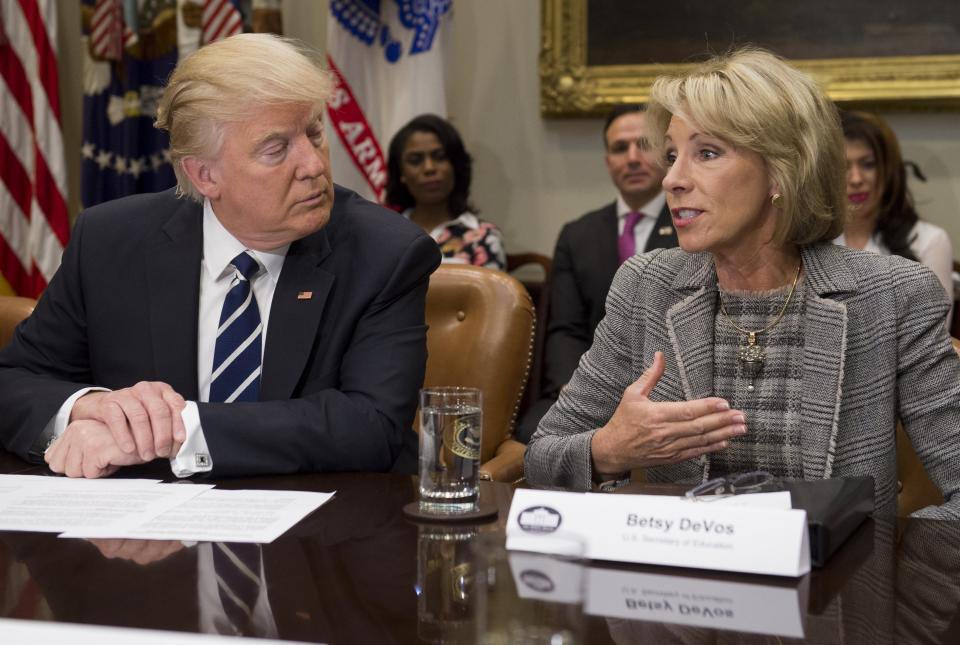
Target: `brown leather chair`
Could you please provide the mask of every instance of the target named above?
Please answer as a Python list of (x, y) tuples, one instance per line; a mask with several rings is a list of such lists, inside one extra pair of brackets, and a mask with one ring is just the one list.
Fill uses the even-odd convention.
[[(534, 252), (507, 254), (507, 271), (519, 279), (530, 295), (535, 307), (536, 315), (532, 360), (524, 396), (519, 409), (519, 417), (541, 396), (545, 339), (549, 310), (550, 285), (552, 276), (552, 257)], [(536, 279), (528, 275), (527, 267), (538, 266), (542, 274), (542, 279)]]
[[(896, 430), (898, 488), (898, 515), (906, 516), (915, 511), (930, 505), (938, 505), (944, 502), (942, 493), (929, 477), (900, 422), (898, 422)], [(953, 337), (952, 341), (955, 350), (960, 354), (960, 340)]]
[[(549, 283), (552, 273), (552, 258), (536, 252), (525, 252), (506, 255), (507, 264), (506, 271), (518, 278), (530, 294), (539, 316), (545, 298), (549, 297)], [(538, 273), (542, 273), (542, 277), (532, 277), (527, 269), (529, 267), (540, 267)]]
[(0, 296), (0, 347), (5, 346), (12, 338), (17, 325), (31, 314), (37, 302), (31, 298), (12, 296)]
[(463, 386), (480, 388), (483, 393), (483, 430), (480, 478), (518, 483), (522, 478), (525, 445), (512, 439), (513, 428), (529, 370), (535, 320), (535, 312), (530, 296), (516, 279), (502, 272), (468, 265), (444, 264), (431, 277), (426, 300), (426, 311), (428, 356), (424, 386)]

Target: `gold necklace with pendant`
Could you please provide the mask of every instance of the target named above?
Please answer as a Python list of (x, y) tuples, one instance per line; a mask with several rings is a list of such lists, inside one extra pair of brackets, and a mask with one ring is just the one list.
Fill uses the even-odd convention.
[(746, 329), (735, 323), (725, 310), (722, 291), (718, 290), (720, 297), (720, 311), (725, 321), (737, 331), (747, 335), (746, 344), (741, 344), (738, 353), (738, 360), (744, 373), (750, 380), (747, 390), (751, 392), (755, 389), (754, 381), (759, 377), (765, 358), (765, 350), (758, 342), (757, 336), (769, 331), (777, 325), (784, 316), (791, 301), (797, 286), (802, 267), (802, 262), (798, 267), (789, 293), (781, 309), (773, 321), (761, 329), (755, 330)]

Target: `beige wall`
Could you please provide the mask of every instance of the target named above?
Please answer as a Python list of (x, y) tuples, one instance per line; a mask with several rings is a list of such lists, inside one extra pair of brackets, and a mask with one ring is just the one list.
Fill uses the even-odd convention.
[[(536, 250), (550, 254), (562, 223), (614, 198), (602, 160), (601, 121), (595, 119), (573, 120), (543, 120), (539, 114), (539, 83), (537, 72), (540, 25), (540, 0), (457, 0), (454, 24), (454, 60), (448, 80), (450, 116), (461, 131), (476, 161), (473, 197), (485, 215), (503, 228), (509, 250)], [(928, 183), (912, 182), (921, 216), (947, 229), (954, 241), (955, 257), (960, 257), (960, 113), (885, 114), (901, 139), (906, 157), (919, 163), (929, 179)], [(61, 51), (72, 53), (61, 57), (61, 79), (64, 107), (65, 142), (69, 153), (71, 204), (77, 204), (80, 126), (79, 11), (74, 3), (64, 1), (61, 6)], [(285, 32), (322, 49), (325, 41), (326, 2), (315, 0), (283, 0)]]

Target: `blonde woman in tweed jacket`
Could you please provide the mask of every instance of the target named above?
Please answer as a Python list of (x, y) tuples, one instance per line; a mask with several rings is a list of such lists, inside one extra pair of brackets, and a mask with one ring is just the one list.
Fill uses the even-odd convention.
[(543, 419), (526, 452), (526, 476), (531, 483), (585, 490), (602, 482), (623, 479), (633, 468), (644, 467), (651, 481), (688, 481), (759, 469), (784, 477), (811, 479), (864, 475), (874, 476), (877, 513), (896, 512), (895, 418), (901, 418), (925, 467), (948, 501), (942, 506), (921, 509), (920, 516), (960, 518), (960, 365), (942, 323), (949, 305), (937, 278), (924, 266), (898, 257), (860, 252), (830, 244), (843, 228), (846, 206), (843, 140), (835, 107), (822, 94), (812, 79), (766, 51), (747, 49), (705, 62), (681, 78), (660, 78), (654, 85), (647, 118), (669, 170), (663, 182), (682, 248), (649, 252), (626, 261), (615, 277), (594, 342), (556, 404)]

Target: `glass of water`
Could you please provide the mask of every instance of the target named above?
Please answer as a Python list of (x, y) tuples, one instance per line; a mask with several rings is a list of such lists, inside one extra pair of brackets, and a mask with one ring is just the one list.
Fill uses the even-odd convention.
[(438, 387), (420, 390), (419, 478), (420, 498), (420, 510), (426, 513), (452, 514), (478, 510), (479, 479), (482, 427), (482, 393), (478, 388), (456, 387)]

